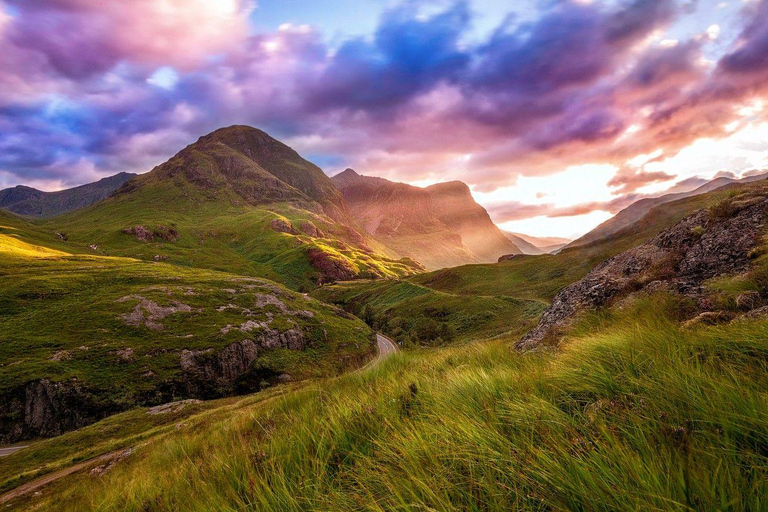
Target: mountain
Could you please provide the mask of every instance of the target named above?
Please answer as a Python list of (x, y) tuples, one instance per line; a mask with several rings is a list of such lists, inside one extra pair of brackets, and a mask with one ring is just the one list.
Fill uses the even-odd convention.
[(495, 261), (503, 254), (520, 254), (520, 250), (495, 226), (485, 210), (475, 202), (468, 187), (460, 182), (441, 183), (424, 188), (389, 181), (382, 178), (362, 176), (350, 168), (332, 178), (334, 183), (344, 196), (353, 215), (374, 238), (400, 255), (415, 259), (431, 269), (447, 267), (463, 264)]
[(531, 255), (537, 255), (555, 252), (572, 241), (568, 239), (557, 237), (536, 237), (519, 233), (504, 231), (503, 232), (524, 254)]
[(636, 222), (649, 212), (653, 207), (688, 197), (700, 195), (734, 183), (749, 183), (764, 179), (766, 175), (762, 174), (738, 179), (723, 177), (716, 178), (692, 190), (669, 194), (654, 198), (645, 198), (637, 201), (621, 211), (610, 219), (604, 222), (591, 231), (566, 246), (573, 247), (588, 244), (606, 237)]
[(360, 278), (395, 277), (418, 271), (421, 267), (413, 261), (396, 261), (389, 250), (372, 239), (353, 217), (343, 196), (320, 168), (300, 156), (297, 152), (260, 130), (245, 126), (234, 126), (214, 131), (186, 147), (166, 162), (126, 183), (105, 200), (90, 207), (51, 219), (44, 224), (52, 230), (66, 235), (70, 247), (91, 250), (99, 254), (168, 262), (268, 278), (302, 291), (330, 281)]
[(122, 172), (115, 175), (104, 178), (96, 182), (56, 192), (46, 192), (22, 185), (11, 188), (0, 190), (0, 207), (17, 214), (32, 217), (50, 217), (86, 207), (104, 199), (128, 181), (136, 176), (136, 174)]

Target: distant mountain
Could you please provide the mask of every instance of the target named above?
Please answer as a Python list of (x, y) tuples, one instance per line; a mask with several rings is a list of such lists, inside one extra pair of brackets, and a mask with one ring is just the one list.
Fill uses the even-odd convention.
[(307, 289), (326, 282), (364, 277), (397, 277), (419, 269), (414, 262), (394, 261), (387, 250), (367, 234), (353, 218), (344, 198), (324, 172), (289, 147), (260, 130), (245, 126), (232, 126), (217, 130), (200, 138), (154, 169), (127, 182), (104, 201), (90, 207), (51, 220), (51, 228), (67, 235), (69, 241), (112, 255), (173, 262), (269, 278), (297, 289)]
[(50, 217), (84, 208), (104, 199), (128, 181), (138, 175), (130, 173), (123, 172), (104, 178), (96, 182), (56, 192), (46, 192), (33, 188), (21, 185), (11, 188), (0, 190), (0, 207), (17, 214), (32, 217)]
[(739, 179), (735, 179), (724, 177), (714, 179), (692, 190), (664, 195), (659, 197), (642, 199), (632, 204), (614, 216), (583, 236), (567, 245), (567, 247), (575, 247), (588, 244), (611, 235), (636, 222), (649, 212), (653, 207), (680, 199), (700, 195), (734, 183), (748, 183), (764, 179), (767, 174), (760, 174)]
[(511, 240), (525, 254), (532, 255), (536, 255), (555, 252), (572, 241), (568, 239), (557, 237), (536, 237), (519, 233), (504, 231), (505, 236)]
[(484, 208), (475, 202), (468, 187), (462, 182), (443, 183), (421, 188), (376, 177), (362, 176), (350, 168), (331, 179), (344, 196), (356, 220), (380, 242), (400, 255), (412, 258), (433, 269), (472, 263), (496, 262), (499, 256), (506, 254), (521, 254), (520, 249), (504, 235), (492, 221)]

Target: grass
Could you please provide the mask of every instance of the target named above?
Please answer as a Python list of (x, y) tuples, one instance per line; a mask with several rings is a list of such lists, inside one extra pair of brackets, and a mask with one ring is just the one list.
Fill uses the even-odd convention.
[(188, 418), (183, 429), (147, 441), (132, 456), (100, 479), (83, 474), (17, 506), (80, 510), (487, 510), (763, 510), (768, 496), (768, 446), (765, 441), (768, 418), (768, 322), (748, 322), (691, 330), (681, 329), (675, 321), (676, 302), (659, 296), (636, 303), (633, 308), (587, 319), (561, 351), (518, 355), (502, 340), (438, 350), (416, 351), (395, 356), (373, 371), (319, 382), (268, 401), (235, 405)]
[(454, 343), (461, 343), (500, 336), (520, 336), (533, 327), (536, 320), (546, 307), (542, 302), (511, 297), (469, 296), (438, 291), (404, 280), (380, 280), (367, 282), (345, 282), (319, 288), (312, 295), (321, 300), (339, 305), (361, 318), (374, 328), (397, 340), (403, 347), (420, 346), (438, 346)]

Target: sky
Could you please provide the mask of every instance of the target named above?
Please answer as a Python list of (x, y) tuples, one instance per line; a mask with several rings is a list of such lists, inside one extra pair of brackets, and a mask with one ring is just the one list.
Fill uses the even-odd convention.
[(768, 168), (768, 0), (312, 0), (122, 0), (0, 0), (0, 188), (22, 184), (55, 191), (123, 171), (146, 172), (213, 129), (238, 123), (258, 127), (285, 142), (332, 175), (350, 166), (360, 173), (420, 185), (452, 180), (465, 181), (501, 228), (535, 235), (574, 237), (586, 232), (641, 197), (693, 188), (716, 176), (742, 177)]

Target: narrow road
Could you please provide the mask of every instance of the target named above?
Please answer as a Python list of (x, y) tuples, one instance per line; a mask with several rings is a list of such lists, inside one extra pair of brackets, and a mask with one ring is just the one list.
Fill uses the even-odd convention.
[(9, 455), (17, 451), (22, 449), (27, 448), (26, 444), (25, 446), (18, 446), (6, 447), (0, 448), (0, 457), (4, 456)]
[(399, 351), (398, 345), (393, 341), (379, 333), (376, 333), (378, 355), (364, 366), (358, 369), (357, 371), (362, 371), (374, 367), (391, 355)]
[(379, 333), (376, 334), (377, 340), (377, 344), (379, 353), (375, 361), (376, 365), (391, 355), (399, 351), (399, 348), (395, 342), (386, 337)]

